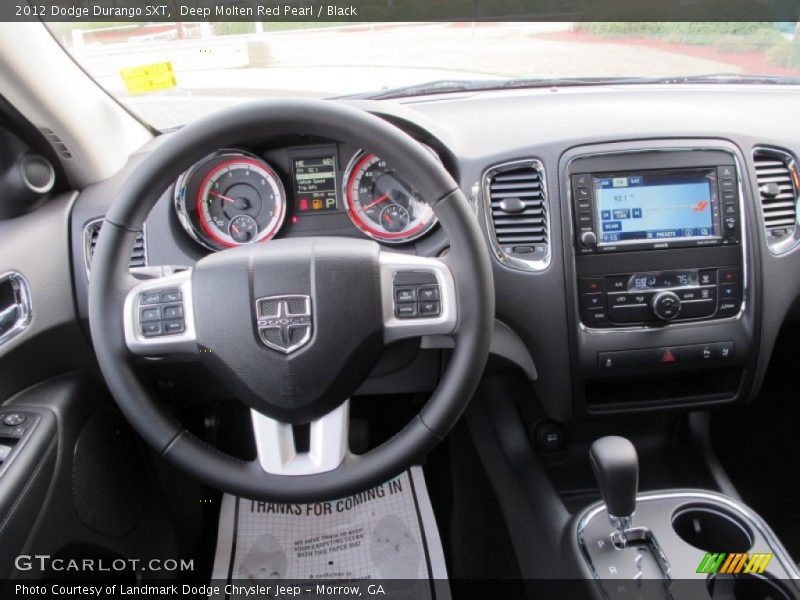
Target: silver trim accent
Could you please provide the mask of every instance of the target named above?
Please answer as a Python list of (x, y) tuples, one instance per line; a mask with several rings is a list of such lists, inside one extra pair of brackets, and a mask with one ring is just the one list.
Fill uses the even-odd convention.
[[(494, 257), (502, 264), (510, 268), (526, 271), (541, 271), (546, 269), (550, 264), (552, 253), (551, 218), (545, 168), (541, 160), (530, 158), (532, 159), (521, 159), (495, 164), (486, 169), (481, 177), (483, 194), (484, 216), (490, 244)], [(502, 249), (497, 239), (491, 209), (490, 187), (492, 178), (499, 173), (509, 170), (527, 167), (537, 170), (540, 178), (545, 218), (545, 227), (547, 239), (545, 258), (536, 260), (527, 260), (506, 254)]]
[[(352, 223), (361, 233), (383, 244), (396, 245), (402, 244), (417, 240), (428, 233), (438, 222), (438, 218), (434, 213), (428, 225), (412, 235), (406, 237), (394, 239), (386, 239), (375, 235), (361, 227), (354, 219), (350, 209), (348, 195), (348, 187), (353, 170), (360, 160), (360, 159), (369, 154), (375, 155), (379, 160), (383, 160), (372, 152), (361, 149), (358, 149), (346, 166), (342, 182), (342, 198), (344, 205), (344, 209)], [(442, 164), (441, 158), (432, 148), (421, 142), (418, 142), (425, 148)], [(409, 183), (412, 188), (416, 189)]]
[[(381, 251), (379, 257), (382, 303), (384, 322), (384, 342), (388, 343), (404, 338), (428, 335), (449, 335), (455, 331), (458, 316), (455, 284), (453, 276), (448, 266), (439, 259), (392, 252)], [(440, 313), (438, 317), (399, 319), (395, 315), (394, 290), (394, 277), (396, 273), (404, 271), (419, 271), (435, 274), (439, 288), (440, 300)]]
[[(265, 297), (255, 300), (256, 322), (261, 342), (269, 348), (288, 355), (306, 345), (311, 338), (313, 330), (313, 317), (310, 295), (291, 294)], [(281, 332), (281, 341), (288, 343), (290, 330), (305, 327), (305, 333), (299, 341), (284, 347), (269, 341), (265, 332), (272, 330), (277, 330)], [(278, 302), (278, 314), (263, 314), (261, 305), (265, 301), (273, 301)], [(290, 312), (290, 300), (301, 300), (305, 303), (303, 312), (297, 313)]]
[[(756, 177), (756, 190), (758, 197), (759, 213), (769, 251), (774, 255), (784, 254), (795, 248), (800, 242), (800, 230), (798, 226), (800, 218), (800, 172), (795, 157), (787, 151), (769, 146), (755, 146), (752, 153), (753, 167)], [(758, 182), (755, 155), (760, 152), (771, 153), (784, 162), (789, 170), (795, 189), (795, 224), (791, 235), (778, 242), (771, 243), (765, 219), (763, 200)]]
[[(91, 263), (93, 256), (91, 249), (91, 229), (98, 223), (102, 224), (105, 220), (105, 217), (99, 217), (89, 221), (84, 225), (83, 234), (83, 252), (85, 273), (88, 282), (90, 277)], [(147, 247), (146, 224), (142, 224), (141, 231), (142, 235), (144, 258), (144, 267), (149, 266), (149, 260)], [(130, 264), (130, 256), (128, 261)]]
[(297, 476), (317, 474), (333, 470), (339, 467), (349, 451), (349, 399), (343, 404), (320, 418), (310, 422), (309, 452), (297, 452), (295, 443), (293, 426), (266, 416), (259, 412), (251, 409), (251, 414), (259, 463), (265, 472), (276, 475)]
[[(703, 146), (655, 147), (645, 146), (634, 148), (586, 153), (572, 157), (566, 165), (564, 173), (566, 181), (564, 183), (568, 199), (568, 213), (572, 262), (572, 283), (575, 296), (577, 321), (580, 331), (588, 333), (612, 334), (636, 331), (664, 331), (665, 327), (672, 329), (703, 326), (712, 326), (740, 320), (746, 312), (749, 286), (747, 254), (748, 239), (747, 234), (748, 217), (745, 205), (742, 165), (738, 155), (733, 149), (723, 146)], [(662, 321), (653, 324), (633, 325), (623, 327), (603, 328), (589, 327), (580, 320), (580, 294), (578, 286), (576, 263), (577, 253), (575, 249), (574, 205), (571, 186), (571, 165), (576, 160), (589, 157), (650, 152), (685, 152), (687, 151), (718, 151), (727, 153), (733, 158), (737, 173), (737, 186), (739, 197), (740, 225), (740, 243), (742, 259), (742, 302), (738, 313), (729, 317), (666, 323)]]
[[(191, 279), (192, 271), (187, 269), (174, 274), (144, 282), (133, 287), (126, 296), (123, 309), (123, 322), (126, 344), (131, 352), (138, 355), (149, 356), (180, 353), (187, 354), (196, 354), (200, 351), (197, 347)], [(139, 309), (139, 296), (151, 290), (178, 289), (182, 294), (184, 333), (154, 337), (145, 337), (140, 332)]]
[[(717, 493), (704, 491), (676, 491), (672, 492), (651, 492), (637, 495), (637, 503), (658, 500), (669, 500), (692, 501), (699, 500), (723, 505), (747, 522), (764, 537), (773, 553), (778, 559), (782, 567), (792, 579), (800, 579), (800, 572), (775, 534), (759, 515), (745, 505), (731, 498)], [(601, 584), (602, 580), (591, 561), (586, 544), (585, 535), (586, 529), (590, 521), (605, 509), (605, 503), (601, 501), (589, 506), (582, 512), (576, 527), (576, 534), (581, 553), (600, 590), (604, 597), (609, 598)]]
[(15, 271), (8, 271), (0, 274), (0, 284), (6, 282), (10, 282), (14, 297), (14, 301), (10, 306), (4, 307), (0, 312), (0, 320), (14, 311), (18, 311), (18, 314), (12, 325), (4, 332), (0, 333), (0, 347), (22, 333), (32, 321), (32, 303), (29, 285), (23, 275)]

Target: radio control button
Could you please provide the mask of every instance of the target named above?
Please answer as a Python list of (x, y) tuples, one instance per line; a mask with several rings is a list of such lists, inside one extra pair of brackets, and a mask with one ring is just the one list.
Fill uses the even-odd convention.
[[(584, 246), (594, 246), (597, 242), (597, 238), (596, 234), (592, 231), (584, 231), (580, 237), (581, 244)], [(589, 222), (591, 222), (591, 215), (589, 215)], [(581, 219), (585, 218), (582, 215)]]
[(573, 184), (577, 187), (589, 187), (591, 184), (591, 176), (588, 174), (582, 174), (580, 175), (575, 175), (573, 178)]
[(652, 310), (658, 318), (669, 321), (677, 317), (681, 309), (681, 302), (678, 296), (673, 292), (666, 291), (657, 293), (653, 298), (652, 305)]
[(591, 190), (587, 187), (577, 187), (575, 191), (577, 199), (582, 200), (591, 198)]

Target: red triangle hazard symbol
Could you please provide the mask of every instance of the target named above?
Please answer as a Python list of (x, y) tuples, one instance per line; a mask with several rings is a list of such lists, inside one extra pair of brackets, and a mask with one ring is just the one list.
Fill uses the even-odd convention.
[(675, 357), (671, 350), (665, 350), (664, 354), (662, 356), (662, 362), (666, 363), (675, 362)]

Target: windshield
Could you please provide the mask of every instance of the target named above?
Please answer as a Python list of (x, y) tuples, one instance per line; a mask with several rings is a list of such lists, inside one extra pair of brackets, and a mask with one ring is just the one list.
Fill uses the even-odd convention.
[(543, 23), (531, 22), (383, 23), (365, 24), (272, 22), (268, 23), (52, 23), (48, 26), (67, 51), (103, 88), (156, 129), (174, 128), (218, 108), (249, 99), (282, 96), (330, 97), (356, 94), (385, 97), (486, 88), (559, 84), (569, 85), (599, 83), (611, 80), (671, 82), (751, 82), (795, 83), (800, 75), (800, 37), (795, 23)]

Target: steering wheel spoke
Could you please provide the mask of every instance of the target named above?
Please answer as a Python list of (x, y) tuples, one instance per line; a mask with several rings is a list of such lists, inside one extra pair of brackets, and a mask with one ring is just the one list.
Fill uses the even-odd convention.
[(170, 275), (142, 282), (132, 287), (125, 298), (123, 318), (126, 344), (130, 351), (138, 355), (149, 356), (171, 354), (198, 354), (198, 349), (196, 341), (191, 277), (192, 271), (188, 269)]
[(405, 338), (429, 335), (448, 335), (455, 332), (458, 313), (454, 279), (449, 267), (441, 260), (394, 252), (382, 251), (379, 258), (380, 266), (382, 306), (384, 318), (384, 342), (388, 343)]
[[(349, 450), (349, 399), (335, 409), (305, 426), (295, 426), (269, 417), (251, 408), (251, 414), (259, 463), (264, 471), (270, 474), (294, 476), (319, 474), (336, 469), (340, 466)], [(299, 441), (297, 428), (308, 427), (308, 440), (307, 447)]]

